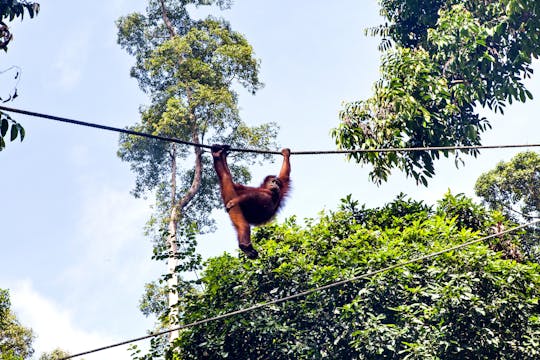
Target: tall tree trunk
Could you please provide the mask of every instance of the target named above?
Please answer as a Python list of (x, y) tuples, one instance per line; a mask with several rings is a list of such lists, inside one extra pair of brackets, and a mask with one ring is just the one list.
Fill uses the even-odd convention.
[[(169, 232), (168, 245), (169, 249), (168, 270), (170, 277), (168, 281), (169, 293), (168, 298), (168, 302), (170, 313), (171, 324), (177, 323), (179, 317), (177, 304), (179, 299), (178, 288), (178, 275), (176, 270), (179, 260), (177, 257), (178, 248), (176, 239), (177, 234), (178, 222), (182, 217), (184, 209), (194, 197), (199, 190), (201, 185), (202, 173), (203, 168), (202, 161), (202, 151), (200, 147), (194, 146), (195, 160), (195, 170), (192, 184), (187, 192), (176, 203), (176, 144), (173, 144), (173, 156), (171, 169), (172, 173), (171, 182), (171, 215), (169, 225)], [(198, 124), (194, 113), (190, 110), (189, 118), (191, 126), (191, 141), (197, 144), (200, 144)], [(173, 26), (167, 14), (167, 10), (164, 1), (160, 0), (162, 17), (171, 37), (177, 36), (176, 30)], [(169, 342), (173, 342), (178, 336), (178, 330), (170, 333), (169, 338)], [(188, 107), (192, 102), (192, 93), (188, 87), (187, 94)], [(184, 59), (180, 58), (177, 63), (181, 65)]]
[[(168, 305), (170, 310), (170, 314), (169, 316), (172, 324), (176, 323), (178, 319), (178, 308), (177, 306), (179, 298), (178, 291), (178, 275), (176, 271), (178, 264), (177, 252), (178, 248), (176, 239), (178, 222), (178, 210), (176, 204), (176, 157), (177, 145), (173, 143), (171, 154), (171, 210), (168, 228), (168, 238), (167, 242), (169, 251), (169, 255), (167, 263), (167, 270), (170, 277), (167, 282), (168, 292)], [(178, 331), (169, 333), (169, 341), (171, 342), (178, 337)]]
[[(179, 316), (177, 304), (179, 300), (178, 287), (178, 274), (176, 269), (180, 261), (177, 256), (178, 248), (177, 236), (178, 222), (181, 219), (184, 209), (189, 203), (200, 189), (203, 169), (202, 162), (202, 151), (200, 147), (195, 147), (195, 170), (193, 180), (189, 190), (176, 202), (176, 144), (173, 144), (173, 149), (171, 163), (171, 213), (168, 228), (169, 232), (168, 241), (168, 248), (169, 252), (168, 263), (168, 273), (170, 276), (168, 282), (168, 303), (170, 311), (169, 315), (171, 325), (177, 323)], [(178, 331), (169, 332), (169, 343), (178, 337)], [(199, 142), (197, 131), (193, 130), (192, 135), (192, 141), (198, 144)]]

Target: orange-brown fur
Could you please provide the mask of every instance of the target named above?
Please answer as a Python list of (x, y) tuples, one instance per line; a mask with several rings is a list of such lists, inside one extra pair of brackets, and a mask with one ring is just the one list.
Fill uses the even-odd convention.
[(245, 252), (248, 257), (252, 259), (256, 258), (258, 254), (251, 244), (250, 233), (250, 225), (261, 225), (270, 221), (275, 215), (283, 204), (283, 200), (289, 190), (290, 180), (290, 164), (289, 160), (290, 154), (290, 149), (283, 149), (282, 152), (284, 158), (280, 172), (278, 176), (266, 176), (260, 187), (250, 187), (234, 183), (226, 161), (227, 151), (228, 147), (223, 145), (215, 145), (211, 147), (214, 161), (214, 165), (220, 184), (221, 193), (225, 205), (238, 236), (239, 247)]

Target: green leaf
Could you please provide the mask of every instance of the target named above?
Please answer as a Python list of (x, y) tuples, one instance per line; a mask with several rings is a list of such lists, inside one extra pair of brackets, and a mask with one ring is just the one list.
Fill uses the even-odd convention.
[(7, 119), (3, 118), (1, 124), (0, 129), (0, 133), (1, 137), (3, 137), (5, 136), (7, 132), (9, 127), (9, 123)]
[(14, 141), (17, 138), (18, 134), (18, 127), (16, 123), (14, 126), (13, 124), (11, 128), (10, 141)]
[(17, 124), (18, 130), (19, 128), (20, 137), (21, 141), (23, 141), (25, 137), (25, 130), (23, 126), (19, 124)]

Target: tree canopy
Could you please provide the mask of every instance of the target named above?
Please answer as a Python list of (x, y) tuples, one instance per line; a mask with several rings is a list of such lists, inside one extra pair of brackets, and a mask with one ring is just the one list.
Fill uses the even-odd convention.
[[(492, 209), (500, 211), (507, 217), (519, 222), (529, 221), (540, 218), (540, 155), (534, 152), (521, 152), (507, 162), (502, 161), (493, 169), (481, 175), (477, 180), (475, 187), (476, 194)], [(527, 236), (528, 240), (525, 251), (540, 263), (540, 226), (534, 226), (529, 229)]]
[(8, 290), (0, 289), (0, 360), (22, 360), (31, 357), (34, 351), (32, 347), (32, 342), (34, 338), (34, 335), (31, 329), (22, 326), (10, 308), (11, 306)]
[[(374, 86), (374, 94), (371, 98), (347, 103), (340, 113), (341, 123), (332, 133), (339, 147), (346, 149), (388, 148), (481, 145), (481, 133), (490, 128), (489, 120), (479, 114), (479, 106), (503, 113), (505, 106), (515, 101), (523, 102), (533, 97), (522, 81), (532, 75), (531, 63), (540, 53), (540, 3), (536, 0), (497, 0), (475, 1), (439, 0), (380, 0), (381, 14), (388, 23), (369, 30), (370, 34), (383, 37), (380, 47), (382, 52), (381, 77)], [(369, 178), (378, 183), (387, 180), (392, 168), (397, 168), (426, 186), (429, 178), (435, 174), (434, 160), (439, 158), (440, 153), (435, 151), (416, 151), (404, 153), (355, 153), (351, 155), (356, 161), (374, 165)], [(467, 154), (478, 156), (478, 150), (462, 151)], [(460, 154), (456, 153), (456, 162), (463, 161)], [(445, 151), (443, 155), (448, 157), (451, 152)]]
[(507, 162), (502, 161), (498, 163), (494, 169), (483, 174), (478, 179), (475, 186), (475, 192), (479, 196), (493, 209), (500, 210), (510, 217), (514, 217), (518, 214), (526, 218), (540, 218), (540, 155), (534, 152), (521, 152)]
[[(516, 359), (534, 359), (540, 356), (540, 280), (538, 264), (515, 260), (493, 250), (496, 239), (486, 243), (476, 243), (460, 250), (392, 269), (369, 278), (309, 294), (305, 297), (183, 330), (172, 346), (164, 349), (156, 345), (151, 356), (158, 357), (164, 350), (168, 358), (195, 359), (314, 359), (321, 358), (344, 359)], [(344, 199), (339, 211), (322, 214), (319, 219), (308, 219), (303, 227), (293, 218), (258, 229), (254, 236), (262, 257), (254, 262), (227, 254), (209, 259), (201, 280), (204, 285), (203, 292), (185, 294), (182, 298), (184, 323), (189, 323), (301, 292), (462, 244), (487, 232), (494, 221), (490, 213), (462, 195), (448, 194), (434, 207), (401, 196), (381, 208), (369, 209), (348, 197)], [(481, 221), (470, 223), (471, 214)], [(510, 237), (518, 242), (521, 235), (515, 234)], [(135, 359), (152, 358), (143, 356), (136, 354)]]
[[(275, 123), (249, 127), (241, 120), (238, 113), (238, 96), (232, 85), (236, 81), (253, 93), (262, 86), (258, 78), (258, 61), (254, 58), (253, 49), (242, 35), (233, 31), (225, 20), (210, 17), (202, 20), (191, 19), (185, 5), (217, 4), (225, 6), (228, 2), (218, 1), (190, 1), (184, 2), (150, 0), (146, 14), (133, 13), (118, 20), (118, 43), (137, 59), (131, 73), (139, 82), (141, 88), (150, 96), (152, 103), (142, 109), (141, 123), (132, 128), (158, 134), (167, 135), (195, 143), (226, 143), (235, 146), (252, 146), (267, 148), (274, 145), (273, 138), (276, 133)], [(119, 155), (123, 160), (130, 162), (137, 177), (134, 193), (138, 197), (149, 191), (157, 191), (159, 203), (168, 208), (176, 202), (181, 212), (189, 203), (190, 211), (182, 212), (182, 219), (187, 223), (198, 223), (199, 230), (211, 229), (212, 222), (207, 215), (211, 209), (220, 206), (218, 188), (210, 163), (211, 158), (204, 158), (200, 148), (148, 140), (130, 136), (121, 136)], [(249, 180), (249, 174), (246, 167), (232, 166), (231, 169), (240, 180)], [(188, 160), (190, 155), (196, 157), (192, 167), (172, 166), (177, 163), (170, 160)], [(177, 178), (177, 193), (170, 193), (171, 177)], [(234, 156), (238, 160), (254, 157), (248, 154), (239, 154)]]

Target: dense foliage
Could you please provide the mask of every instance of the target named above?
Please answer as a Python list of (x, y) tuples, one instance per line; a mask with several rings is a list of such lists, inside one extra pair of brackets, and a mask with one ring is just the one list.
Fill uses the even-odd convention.
[[(183, 330), (172, 348), (165, 349), (166, 358), (178, 359), (406, 359), (537, 359), (540, 355), (540, 276), (538, 264), (516, 261), (492, 250), (496, 239), (390, 270), (365, 279), (311, 294), (305, 297)], [(340, 211), (324, 214), (317, 220), (307, 220), (303, 227), (293, 218), (280, 225), (275, 224), (260, 228), (254, 236), (262, 257), (255, 262), (226, 254), (209, 260), (202, 279), (206, 289), (200, 293), (187, 293), (182, 299), (184, 324), (269, 301), (446, 249), (478, 237), (488, 231), (493, 221), (489, 213), (463, 196), (447, 194), (434, 208), (401, 196), (382, 208), (369, 209), (348, 198), (344, 200)], [(161, 350), (155, 346), (153, 355), (158, 356)], [(519, 240), (521, 235), (514, 235), (513, 240)]]
[[(491, 209), (499, 210), (507, 217), (522, 223), (536, 219), (540, 219), (540, 155), (534, 152), (524, 152), (518, 154), (508, 162), (501, 161), (495, 168), (481, 175), (476, 182), (475, 191)], [(540, 226), (531, 226), (527, 234), (525, 250), (530, 257), (540, 263)]]
[[(432, 0), (380, 0), (381, 14), (388, 22), (384, 25), (371, 29), (371, 33), (382, 37), (381, 47), (382, 52), (381, 77), (374, 87), (374, 94), (370, 99), (347, 103), (340, 115), (342, 123), (332, 132), (337, 144), (345, 149), (390, 148), (440, 146), (464, 146), (481, 144), (481, 133), (491, 127), (488, 120), (478, 114), (479, 106), (486, 107), (502, 113), (506, 105), (516, 101), (524, 102), (533, 97), (522, 81), (532, 75), (531, 63), (540, 53), (540, 3), (536, 0), (488, 0), (484, 1)], [(440, 152), (418, 151), (403, 153), (353, 153), (353, 157), (357, 162), (371, 163), (374, 167), (369, 177), (376, 182), (385, 181), (393, 168), (397, 167), (426, 186), (429, 179), (435, 173), (434, 160), (440, 157)], [(462, 151), (477, 156), (477, 150)], [(455, 164), (462, 160), (458, 152)], [(450, 152), (446, 151), (442, 155), (449, 156)]]
[(503, 212), (509, 217), (513, 217), (518, 214), (528, 219), (540, 217), (540, 155), (534, 152), (524, 152), (518, 154), (508, 162), (501, 161), (494, 169), (481, 175), (477, 181), (475, 187), (475, 192), (479, 196), (493, 209), (497, 209)]
[(10, 309), (11, 305), (8, 291), (0, 288), (0, 360), (22, 360), (31, 357), (34, 351), (32, 347), (32, 342), (34, 338), (32, 330), (21, 325), (14, 314)]

